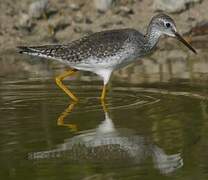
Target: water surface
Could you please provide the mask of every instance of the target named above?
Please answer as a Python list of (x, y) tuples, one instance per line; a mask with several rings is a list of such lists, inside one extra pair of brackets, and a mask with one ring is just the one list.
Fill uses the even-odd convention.
[(208, 178), (207, 173), (207, 144), (208, 127), (207, 100), (206, 91), (193, 90), (192, 88), (175, 88), (162, 86), (158, 88), (152, 87), (141, 87), (134, 85), (122, 83), (122, 87), (117, 83), (111, 87), (106, 103), (106, 110), (101, 105), (98, 98), (101, 88), (97, 81), (91, 85), (84, 81), (77, 81), (67, 82), (80, 98), (80, 102), (76, 104), (71, 103), (67, 96), (58, 89), (52, 80), (41, 81), (37, 80), (2, 81), (0, 91), (1, 96), (0, 105), (1, 116), (0, 127), (1, 140), (0, 138), (1, 179), (20, 179), (24, 178), (37, 179), (170, 179), (189, 179), (193, 178), (204, 179)]

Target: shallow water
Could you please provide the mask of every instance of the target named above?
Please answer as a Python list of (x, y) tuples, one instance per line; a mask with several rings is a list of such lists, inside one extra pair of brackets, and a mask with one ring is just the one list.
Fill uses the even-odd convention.
[(135, 64), (114, 74), (110, 85), (106, 103), (102, 105), (98, 98), (101, 92), (101, 81), (91, 74), (81, 73), (65, 82), (80, 99), (77, 104), (73, 104), (70, 100), (55, 84), (53, 77), (63, 71), (65, 67), (45, 61), (8, 53), (0, 57), (0, 179), (4, 180), (11, 179), (41, 179), (48, 180), (54, 179), (91, 180), (102, 179), (106, 180), (119, 179), (175, 179), (179, 180), (190, 179), (198, 179), (203, 180), (208, 179), (208, 140), (208, 90), (208, 64), (206, 60), (207, 53), (203, 53), (196, 59), (189, 59), (185, 60), (181, 58), (161, 61), (157, 61), (145, 59), (143, 63)]
[(144, 87), (125, 83), (113, 83), (104, 108), (98, 100), (101, 88), (100, 82), (95, 81), (91, 84), (85, 81), (70, 81), (66, 82), (80, 98), (80, 102), (76, 104), (71, 103), (67, 96), (58, 89), (53, 80), (40, 81), (40, 79), (30, 80), (1, 80), (0, 93), (0, 110), (1, 114), (0, 129), (0, 179), (70, 179), (160, 179), (208, 179), (208, 157), (207, 153), (208, 121), (207, 97), (206, 88), (196, 88), (185, 86), (176, 86), (162, 85)]

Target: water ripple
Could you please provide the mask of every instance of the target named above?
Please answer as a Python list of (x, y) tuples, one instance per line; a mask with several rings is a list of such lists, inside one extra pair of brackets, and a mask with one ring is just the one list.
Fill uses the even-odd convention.
[[(27, 108), (33, 105), (37, 105), (43, 103), (47, 105), (56, 104), (56, 106), (62, 106), (68, 103), (68, 97), (60, 90), (54, 85), (51, 85), (51, 82), (46, 82), (45, 85), (39, 82), (35, 81), (24, 81), (13, 82), (5, 83), (1, 86), (0, 91), (2, 96), (3, 103), (0, 108), (0, 110), (20, 108)], [(134, 107), (141, 107), (157, 103), (161, 100), (159, 94), (175, 96), (183, 96), (192, 98), (203, 99), (207, 99), (207, 95), (202, 95), (198, 93), (174, 91), (164, 89), (148, 88), (137, 87), (133, 86), (123, 87), (116, 86), (116, 87), (111, 88), (106, 100), (106, 106), (110, 109), (126, 109)], [(101, 90), (101, 86), (97, 85), (91, 85), (93, 86), (85, 85), (87, 86), (72, 83), (70, 86), (75, 93), (80, 99), (79, 105), (83, 107), (81, 112), (98, 111), (102, 110), (102, 107), (100, 103), (99, 97)], [(76, 113), (80, 113), (79, 111)]]

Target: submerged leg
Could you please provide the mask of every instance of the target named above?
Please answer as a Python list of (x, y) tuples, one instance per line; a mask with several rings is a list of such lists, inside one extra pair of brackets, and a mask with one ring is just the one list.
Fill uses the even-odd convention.
[(104, 100), (101, 100), (101, 103), (103, 110), (105, 113), (108, 112), (107, 104), (106, 104)]
[(104, 85), (102, 91), (101, 98), (100, 96), (101, 101), (104, 101), (106, 96), (107, 85)]
[(78, 101), (78, 99), (63, 83), (62, 84), (62, 80), (68, 76), (70, 76), (74, 74), (77, 70), (76, 69), (72, 69), (72, 70), (67, 71), (60, 75), (56, 77), (56, 83), (69, 97), (74, 101)]
[(57, 121), (57, 125), (60, 126), (64, 126), (69, 128), (71, 130), (69, 131), (76, 132), (77, 132), (77, 128), (78, 129), (76, 124), (73, 124), (69, 123), (71, 124), (66, 124), (64, 121), (67, 116), (73, 111), (74, 107), (76, 104), (76, 102), (72, 102), (59, 117)]

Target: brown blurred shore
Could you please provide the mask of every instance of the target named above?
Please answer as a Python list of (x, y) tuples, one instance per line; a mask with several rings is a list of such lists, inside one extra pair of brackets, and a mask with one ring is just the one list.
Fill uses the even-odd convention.
[[(21, 74), (36, 74), (41, 77), (44, 73), (49, 76), (59, 70), (66, 67), (55, 62), (45, 61), (28, 61), (30, 58), (19, 55), (16, 50), (16, 46), (21, 45), (38, 45), (47, 44), (66, 43), (91, 33), (108, 29), (125, 28), (129, 27), (137, 29), (144, 33), (151, 18), (154, 14), (160, 11), (153, 0), (114, 0), (109, 7), (102, 11), (96, 7), (95, 1), (89, 0), (36, 0), (9, 0), (5, 1), (1, 0), (0, 13), (0, 50), (1, 54), (0, 61), (0, 76), (13, 76), (15, 73), (21, 76)], [(124, 80), (127, 79), (131, 82), (145, 82), (166, 81), (177, 78), (188, 79), (202, 79), (208, 79), (206, 73), (208, 73), (208, 63), (207, 58), (208, 54), (206, 51), (208, 47), (208, 0), (192, 0), (190, 4), (187, 4), (180, 8), (171, 10), (167, 8), (168, 14), (175, 19), (179, 31), (197, 50), (199, 55), (195, 56), (179, 43), (175, 40), (170, 38), (160, 41), (158, 48), (159, 50), (151, 56), (137, 62), (138, 66), (131, 65), (115, 73), (118, 74), (114, 78), (122, 76)]]
[[(1, 23), (0, 28), (0, 47), (1, 51), (14, 48), (18, 45), (26, 44), (29, 45), (34, 44), (57, 43), (66, 43), (87, 34), (107, 29), (123, 28), (130, 27), (137, 29), (145, 33), (148, 24), (152, 16), (158, 12), (153, 0), (124, 0), (116, 1), (104, 12), (99, 12), (94, 1), (92, 0), (36, 0), (38, 1), (30, 0), (9, 0), (5, 1), (1, 0), (0, 13), (0, 19)], [(180, 12), (168, 13), (170, 15), (175, 19), (179, 31), (183, 34), (188, 34), (195, 26), (208, 23), (208, 1), (204, 0), (191, 4)], [(204, 34), (203, 29), (208, 27), (199, 28), (196, 32), (200, 34)], [(194, 33), (192, 38), (195, 38)]]

